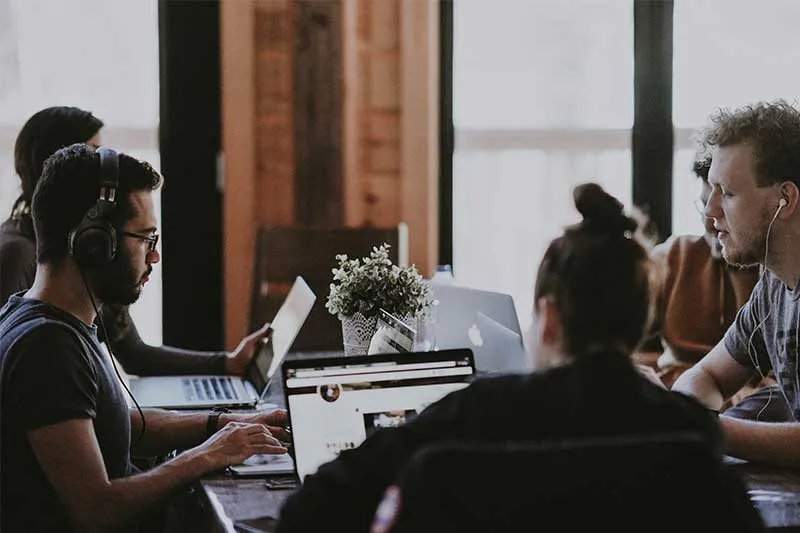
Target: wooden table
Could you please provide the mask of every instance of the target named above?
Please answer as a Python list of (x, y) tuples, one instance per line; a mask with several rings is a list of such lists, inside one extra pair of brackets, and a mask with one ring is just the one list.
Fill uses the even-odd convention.
[(245, 521), (246, 524), (251, 524), (261, 531), (272, 531), (284, 500), (294, 491), (290, 490), (271, 490), (266, 487), (263, 478), (240, 479), (225, 475), (199, 480), (196, 489), (200, 498), (201, 513), (204, 517), (202, 531), (231, 533), (235, 531), (234, 522)]
[[(264, 479), (240, 479), (224, 474), (200, 480), (197, 490), (204, 500), (203, 504), (211, 521), (207, 531), (229, 532), (243, 531), (234, 529), (233, 523), (244, 520), (258, 531), (272, 531), (283, 502), (291, 494), (292, 490), (269, 490), (264, 483)], [(754, 504), (770, 531), (800, 531), (800, 470), (790, 470), (730, 460), (730, 467), (739, 473), (745, 481)]]
[(792, 470), (749, 463), (743, 461), (731, 460), (729, 465), (742, 476), (747, 486), (751, 499), (761, 515), (769, 530), (794, 531), (800, 532), (800, 470)]
[[(272, 531), (281, 507), (292, 490), (271, 490), (266, 487), (263, 478), (238, 478), (225, 473), (201, 479), (195, 487), (199, 507), (198, 516), (203, 525), (196, 530), (231, 533), (246, 529), (234, 529), (234, 522), (246, 521), (245, 524), (254, 526), (253, 531)], [(770, 531), (800, 531), (800, 470), (790, 470), (755, 464), (729, 458), (725, 462), (741, 475), (747, 486), (753, 502)], [(281, 406), (285, 403), (282, 385), (279, 378), (272, 381), (267, 400)], [(311, 354), (290, 354), (289, 357), (328, 356), (340, 355), (334, 351)]]

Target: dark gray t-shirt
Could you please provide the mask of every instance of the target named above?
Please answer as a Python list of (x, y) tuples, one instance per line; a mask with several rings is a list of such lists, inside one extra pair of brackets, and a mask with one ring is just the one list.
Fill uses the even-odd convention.
[(0, 327), (7, 329), (7, 322), (14, 321), (17, 325), (0, 338), (0, 360), (3, 364), (2, 399), (0, 403), (0, 455), (2, 532), (24, 531), (43, 532), (72, 530), (66, 512), (40, 466), (27, 438), (27, 433), (38, 428), (73, 419), (91, 419), (108, 476), (113, 479), (130, 475), (134, 471), (129, 458), (131, 428), (129, 408), (109, 357), (100, 347), (95, 327), (89, 328), (71, 315), (40, 301), (12, 296), (1, 314)]
[(724, 345), (736, 361), (764, 375), (773, 370), (793, 415), (796, 420), (800, 420), (800, 380), (798, 380), (798, 359), (800, 353), (800, 288), (792, 290), (767, 270), (755, 287), (748, 302), (740, 309), (734, 322), (724, 335)]

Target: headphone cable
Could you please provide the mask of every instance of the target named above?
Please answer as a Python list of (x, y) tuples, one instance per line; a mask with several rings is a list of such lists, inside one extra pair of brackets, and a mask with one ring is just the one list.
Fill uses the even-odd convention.
[(142, 440), (145, 434), (146, 428), (146, 420), (143, 411), (135, 397), (132, 393), (123, 379), (116, 365), (115, 358), (110, 345), (110, 340), (101, 314), (88, 283), (84, 269), (80, 268), (81, 275), (87, 292), (89, 296), (97, 317), (106, 346), (111, 357), (112, 365), (120, 383), (134, 403), (141, 420), (141, 428), (136, 441), (132, 443), (132, 447), (137, 446)]

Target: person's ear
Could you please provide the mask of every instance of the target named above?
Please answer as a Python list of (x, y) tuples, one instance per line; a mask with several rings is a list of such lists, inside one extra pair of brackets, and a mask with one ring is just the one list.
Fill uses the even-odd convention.
[(538, 298), (536, 303), (539, 325), (540, 342), (543, 344), (560, 344), (562, 337), (561, 319), (553, 298), (548, 296)]
[(776, 217), (786, 221), (797, 209), (800, 202), (800, 190), (794, 182), (790, 181), (786, 181), (781, 184), (780, 191), (781, 196), (780, 197), (776, 213)]

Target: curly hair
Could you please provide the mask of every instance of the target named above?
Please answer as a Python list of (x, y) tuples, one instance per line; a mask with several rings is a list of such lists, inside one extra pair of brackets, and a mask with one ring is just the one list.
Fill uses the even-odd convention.
[(696, 177), (700, 178), (704, 182), (708, 182), (709, 171), (711, 164), (711, 155), (706, 155), (701, 158), (695, 159), (692, 165), (692, 171)]
[(767, 186), (783, 181), (791, 181), (800, 187), (800, 111), (795, 107), (783, 99), (766, 102), (762, 101), (732, 110), (725, 108), (720, 109), (710, 118), (710, 124), (703, 133), (702, 142), (705, 147), (725, 147), (741, 144), (748, 144), (753, 150), (757, 186)]

